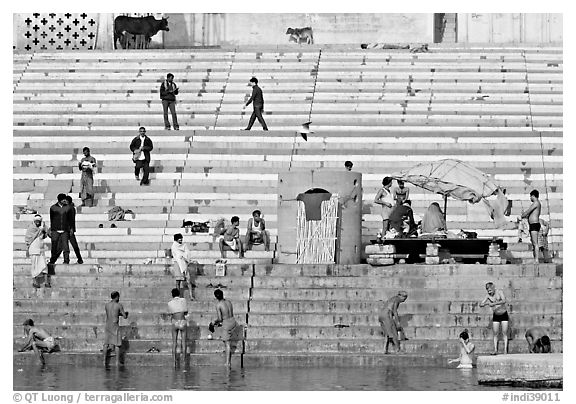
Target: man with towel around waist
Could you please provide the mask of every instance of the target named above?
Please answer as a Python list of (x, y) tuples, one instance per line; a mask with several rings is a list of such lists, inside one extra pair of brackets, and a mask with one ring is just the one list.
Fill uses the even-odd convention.
[(111, 301), (105, 304), (106, 321), (105, 328), (105, 338), (103, 350), (104, 351), (105, 367), (108, 368), (111, 356), (115, 356), (115, 350), (117, 346), (119, 349), (117, 360), (117, 364), (124, 365), (124, 355), (125, 353), (122, 347), (122, 339), (120, 334), (119, 317), (128, 318), (128, 312), (124, 310), (122, 304), (119, 303), (120, 294), (116, 291), (111, 293)]
[(222, 326), (221, 330), (222, 340), (225, 344), (226, 360), (226, 366), (231, 367), (231, 357), (232, 353), (231, 348), (231, 340), (236, 340), (235, 336), (236, 328), (239, 326), (234, 317), (232, 303), (224, 299), (224, 296), (222, 290), (218, 289), (214, 291), (214, 295), (218, 301), (216, 308), (217, 312), (217, 319), (210, 323), (209, 329), (215, 325)]
[(188, 310), (187, 303), (185, 298), (180, 297), (180, 292), (178, 288), (172, 288), (172, 299), (168, 303), (169, 314), (171, 315), (173, 350), (172, 348), (175, 366), (177, 362), (178, 333), (180, 333), (181, 351), (183, 354), (183, 358), (186, 359), (187, 355), (187, 331), (188, 321), (187, 323)]

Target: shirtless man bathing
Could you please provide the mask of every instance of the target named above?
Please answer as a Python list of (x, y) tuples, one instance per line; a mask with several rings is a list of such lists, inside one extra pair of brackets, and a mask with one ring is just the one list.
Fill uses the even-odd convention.
[(122, 339), (120, 334), (119, 317), (128, 318), (128, 312), (124, 310), (122, 304), (119, 303), (120, 296), (119, 292), (115, 291), (111, 293), (111, 301), (105, 304), (106, 319), (105, 330), (105, 338), (103, 350), (104, 354), (105, 367), (108, 368), (111, 356), (116, 356), (115, 351), (117, 346), (119, 349), (117, 360), (117, 364), (124, 365), (124, 352), (122, 349)]
[(397, 295), (387, 300), (379, 312), (379, 317), (378, 317), (382, 330), (384, 336), (386, 340), (385, 352), (387, 355), (390, 339), (396, 348), (396, 353), (400, 353), (400, 341), (399, 334), (402, 330), (397, 310), (399, 305), (407, 300), (408, 294), (404, 291), (400, 291)]
[(188, 311), (187, 303), (185, 298), (180, 297), (180, 292), (178, 288), (174, 288), (171, 292), (172, 296), (172, 300), (169, 301), (168, 306), (169, 314), (171, 315), (172, 331), (172, 351), (175, 365), (177, 364), (178, 358), (178, 334), (180, 334), (181, 353), (183, 353), (183, 357), (186, 361), (187, 355), (187, 329), (188, 323), (187, 319)]
[(540, 222), (541, 204), (539, 200), (539, 193), (536, 189), (530, 192), (530, 199), (532, 203), (530, 207), (525, 211), (521, 212), (521, 219), (528, 218), (530, 236), (532, 245), (534, 260), (534, 265), (538, 266), (539, 259), (538, 236), (541, 226)]
[(35, 326), (33, 319), (28, 319), (23, 323), (26, 339), (26, 343), (18, 352), (24, 352), (32, 349), (38, 357), (42, 365), (45, 365), (44, 352), (49, 353), (58, 350), (58, 345), (50, 334), (43, 329)]
[(232, 303), (224, 298), (222, 290), (218, 289), (214, 291), (214, 295), (218, 302), (216, 307), (217, 315), (217, 319), (210, 323), (209, 329), (216, 325), (222, 327), (222, 340), (225, 345), (226, 360), (225, 364), (227, 367), (231, 367), (231, 358), (232, 354), (231, 345), (231, 340), (236, 338), (235, 337), (236, 328), (239, 327), (234, 317)]

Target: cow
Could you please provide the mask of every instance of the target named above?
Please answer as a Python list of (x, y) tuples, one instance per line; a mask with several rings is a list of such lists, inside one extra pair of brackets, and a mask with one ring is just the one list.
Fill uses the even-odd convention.
[(159, 21), (152, 16), (140, 17), (117, 16), (114, 21), (114, 48), (117, 49), (117, 41), (118, 39), (123, 47), (125, 32), (134, 35), (145, 35), (147, 45), (149, 42), (151, 37), (155, 35), (159, 30), (169, 31), (167, 18), (163, 18)]

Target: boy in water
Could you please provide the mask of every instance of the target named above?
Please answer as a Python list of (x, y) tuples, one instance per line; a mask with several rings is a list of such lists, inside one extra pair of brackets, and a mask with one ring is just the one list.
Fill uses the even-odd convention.
[(256, 210), (252, 212), (252, 217), (248, 220), (246, 237), (245, 238), (245, 249), (250, 250), (253, 244), (260, 244), (264, 243), (266, 251), (269, 251), (269, 236), (266, 230), (265, 223), (263, 218), (261, 218), (261, 214), (260, 210)]
[(172, 350), (175, 366), (177, 362), (178, 333), (180, 335), (181, 352), (183, 353), (183, 358), (187, 358), (187, 328), (188, 324), (187, 320), (188, 310), (187, 303), (185, 298), (180, 297), (180, 292), (178, 288), (173, 288), (171, 292), (173, 298), (168, 303), (168, 311), (171, 316), (172, 330), (172, 342), (173, 348)]
[(231, 219), (231, 225), (228, 226), (224, 232), (222, 237), (220, 238), (219, 245), (221, 253), (221, 257), (225, 258), (224, 254), (224, 250), (225, 246), (227, 246), (234, 251), (239, 251), (239, 257), (243, 259), (243, 247), (242, 243), (240, 239), (240, 233), (238, 228), (239, 224), (239, 217), (234, 215)]
[(216, 308), (217, 314), (217, 318), (209, 324), (209, 329), (213, 329), (214, 325), (221, 326), (222, 328), (222, 340), (225, 346), (226, 361), (225, 364), (227, 367), (231, 367), (231, 358), (232, 354), (231, 345), (231, 340), (235, 338), (235, 332), (237, 332), (236, 328), (239, 326), (234, 317), (232, 303), (224, 298), (222, 290), (218, 289), (214, 291), (214, 295), (218, 302)]
[(17, 352), (24, 352), (28, 350), (33, 350), (38, 357), (42, 365), (45, 365), (44, 352), (51, 353), (59, 348), (53, 337), (43, 329), (35, 326), (33, 319), (28, 319), (23, 323), (25, 335), (27, 339), (25, 345)]
[(119, 303), (120, 294), (116, 291), (111, 293), (111, 301), (105, 304), (105, 309), (106, 317), (104, 351), (105, 366), (108, 368), (111, 356), (116, 356), (115, 350), (117, 346), (119, 349), (117, 360), (117, 364), (124, 365), (124, 353), (122, 349), (122, 339), (120, 334), (119, 321), (119, 317), (124, 317), (126, 320), (128, 316), (128, 312), (124, 310), (122, 304)]
[(352, 171), (353, 165), (354, 164), (350, 161), (346, 161), (344, 164), (346, 171)]
[(493, 355), (498, 355), (498, 343), (499, 339), (498, 336), (501, 330), (504, 343), (504, 354), (508, 354), (508, 326), (509, 318), (507, 310), (506, 300), (502, 290), (496, 290), (494, 284), (491, 282), (487, 282), (486, 287), (487, 295), (480, 304), (479, 306), (483, 307), (487, 305), (491, 307), (493, 311), (492, 323), (494, 350)]
[(400, 341), (399, 334), (403, 333), (397, 310), (400, 303), (406, 302), (408, 295), (406, 291), (399, 291), (397, 295), (387, 300), (379, 313), (379, 317), (378, 317), (382, 330), (384, 336), (386, 340), (385, 351), (386, 355), (388, 352), (389, 341), (391, 340), (395, 347), (396, 353), (400, 353)]
[(540, 221), (541, 205), (539, 199), (539, 193), (536, 189), (530, 192), (530, 199), (532, 203), (530, 207), (525, 211), (521, 212), (521, 218), (528, 218), (530, 236), (532, 245), (534, 259), (534, 263), (537, 267), (539, 261), (538, 259), (539, 253), (538, 240), (538, 236), (541, 226)]
[(468, 330), (464, 328), (464, 330), (459, 336), (460, 350), (460, 354), (459, 358), (455, 359), (448, 360), (449, 365), (451, 363), (459, 362), (458, 368), (466, 369), (470, 369), (473, 367), (474, 359), (474, 354), (475, 346), (469, 341), (469, 337)]

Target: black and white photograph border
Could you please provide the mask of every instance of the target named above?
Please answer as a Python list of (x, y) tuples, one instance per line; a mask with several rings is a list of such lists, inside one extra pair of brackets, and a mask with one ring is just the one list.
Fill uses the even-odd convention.
[(5, 381), (12, 402), (181, 401), (226, 391), (260, 391), (267, 400), (278, 390), (300, 399), (311, 390), (336, 400), (338, 392), (363, 391), (416, 403), (431, 394), (441, 400), (563, 401), (569, 398), (570, 348), (563, 338), (573, 327), (562, 315), (572, 299), (564, 293), (564, 242), (570, 238), (571, 211), (563, 208), (563, 179), (573, 168), (563, 157), (572, 144), (562, 134), (574, 126), (570, 113), (564, 118), (564, 93), (572, 90), (572, 55), (563, 52), (563, 39), (571, 30), (568, 10), (560, 1), (539, 5), (485, 3), (472, 7), (450, 2), (391, 5), (366, 1), (344, 6), (315, 1), (300, 7), (265, 3), (170, 6), (160, 13), (158, 4), (149, 1), (79, 7), (73, 3), (15, 5), (11, 11), (12, 77), (3, 110), (12, 112), (12, 152), (0, 160), (12, 163), (11, 202), (11, 271), (5, 271), (6, 299), (12, 307), (11, 355), (6, 354)]

